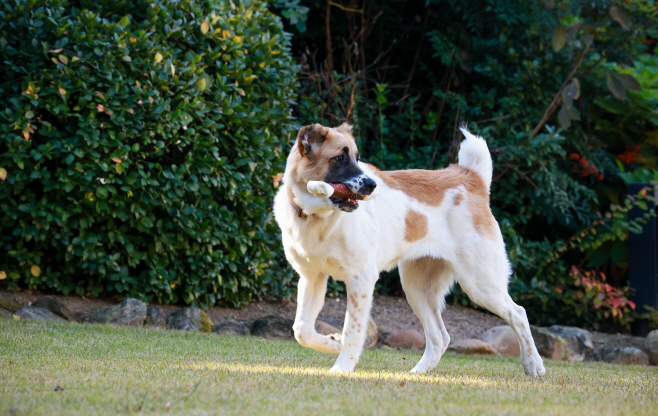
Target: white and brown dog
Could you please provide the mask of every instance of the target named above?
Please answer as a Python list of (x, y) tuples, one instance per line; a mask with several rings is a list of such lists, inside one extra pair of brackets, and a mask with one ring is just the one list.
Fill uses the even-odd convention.
[[(422, 323), (426, 338), (426, 349), (421, 359), (411, 372), (427, 372), (435, 367), (448, 346), (450, 338), (441, 317), (445, 296), (456, 279), (472, 301), (500, 316), (514, 329), (521, 346), (521, 362), (526, 373), (533, 376), (545, 375), (543, 362), (535, 346), (524, 309), (513, 302), (506, 289), (511, 271), (500, 229), (490, 210), (489, 191), (492, 179), (492, 160), (485, 141), (462, 128), (465, 138), (459, 152), (459, 163), (437, 171), (420, 170), (382, 171), (361, 161), (349, 124), (332, 129), (317, 124), (301, 128), (288, 158), (282, 186), (275, 198), (274, 213), (282, 232), (282, 240), (287, 258), (299, 275), (297, 312), (294, 327), (295, 337), (301, 345), (326, 353), (340, 354), (331, 371), (348, 372), (353, 370), (362, 352), (375, 284), (381, 271), (399, 267), (403, 287), (410, 305)], [(315, 322), (324, 302), (328, 275), (347, 284), (347, 310), (343, 330), (339, 340), (316, 333)], [(312, 195), (306, 188), (309, 181), (345, 184), (356, 195), (370, 195), (377, 187), (378, 197), (358, 204), (357, 198), (324, 198)]]

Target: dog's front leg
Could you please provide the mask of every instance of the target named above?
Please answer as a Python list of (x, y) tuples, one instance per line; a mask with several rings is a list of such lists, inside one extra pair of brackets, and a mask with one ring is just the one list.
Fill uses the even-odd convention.
[(298, 302), (296, 316), (293, 327), (295, 338), (302, 346), (314, 349), (320, 352), (337, 354), (340, 352), (341, 346), (338, 341), (330, 337), (318, 334), (315, 328), (315, 323), (318, 315), (323, 306), (326, 292), (327, 280), (328, 276), (320, 273), (306, 272), (300, 273), (300, 279), (298, 283)]
[(346, 317), (341, 339), (342, 347), (338, 359), (330, 371), (333, 372), (349, 372), (353, 370), (358, 361), (361, 354), (366, 337), (368, 324), (368, 320), (372, 303), (374, 287), (378, 274), (376, 270), (369, 272), (361, 273), (350, 278), (346, 279), (347, 295), (347, 308)]

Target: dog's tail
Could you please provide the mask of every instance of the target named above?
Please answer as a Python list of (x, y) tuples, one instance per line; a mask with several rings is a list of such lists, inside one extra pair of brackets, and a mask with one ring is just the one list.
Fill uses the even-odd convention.
[(493, 169), (491, 156), (486, 143), (482, 137), (476, 136), (470, 133), (466, 125), (459, 127), (466, 139), (461, 143), (458, 155), (458, 164), (468, 168), (478, 173), (485, 183), (489, 190), (492, 180), (492, 175)]

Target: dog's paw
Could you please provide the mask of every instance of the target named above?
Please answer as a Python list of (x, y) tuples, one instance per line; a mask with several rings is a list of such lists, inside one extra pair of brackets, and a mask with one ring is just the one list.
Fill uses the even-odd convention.
[(421, 374), (426, 373), (430, 370), (424, 368), (420, 368), (418, 365), (408, 372), (411, 374)]
[(541, 357), (532, 357), (531, 359), (523, 363), (524, 370), (527, 375), (534, 377), (542, 377), (547, 373), (544, 366)]
[(329, 373), (338, 374), (340, 374), (349, 373), (353, 371), (352, 369), (344, 369), (338, 366), (334, 365), (329, 371)]

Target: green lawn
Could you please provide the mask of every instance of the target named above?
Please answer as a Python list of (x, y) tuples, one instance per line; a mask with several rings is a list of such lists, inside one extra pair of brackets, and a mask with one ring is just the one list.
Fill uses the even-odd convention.
[(427, 375), (407, 375), (421, 353), (386, 350), (366, 350), (355, 373), (344, 376), (328, 375), (334, 357), (303, 348), (294, 342), (266, 341), (253, 337), (246, 338), (84, 324), (31, 322), (0, 319), (0, 414), (16, 415), (165, 414), (236, 414), (305, 414), (376, 415), (425, 414), (588, 414), (658, 414), (658, 367), (607, 366), (599, 363), (575, 364), (546, 361), (547, 374), (541, 381), (524, 376), (518, 360), (500, 357), (488, 358), (446, 354), (436, 369)]

